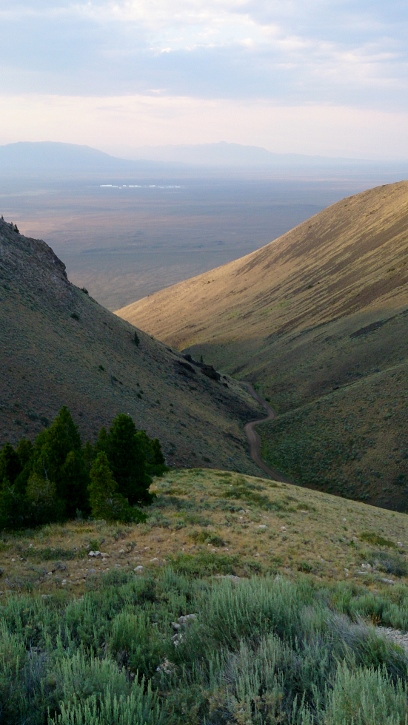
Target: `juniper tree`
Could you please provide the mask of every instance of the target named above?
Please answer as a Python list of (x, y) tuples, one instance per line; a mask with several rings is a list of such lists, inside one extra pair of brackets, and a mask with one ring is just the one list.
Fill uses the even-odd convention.
[(143, 521), (147, 517), (137, 510), (131, 507), (125, 497), (118, 492), (118, 486), (112, 474), (106, 453), (102, 451), (97, 456), (92, 465), (90, 473), (90, 483), (88, 488), (91, 511), (93, 517), (108, 520), (118, 520), (126, 522), (135, 521)]
[(146, 467), (147, 473), (151, 476), (162, 476), (167, 469), (159, 440), (157, 438), (153, 439), (149, 438), (144, 430), (140, 430), (136, 435), (142, 445), (146, 459)]
[(75, 450), (71, 450), (68, 454), (60, 470), (59, 479), (61, 492), (64, 497), (66, 509), (66, 515), (71, 518), (76, 516), (78, 511), (85, 513), (89, 510), (88, 492), (87, 491), (89, 480), (89, 474), (86, 469), (85, 461), (82, 455), (82, 451)]
[(13, 447), (10, 443), (6, 443), (3, 447), (0, 453), (0, 487), (2, 481), (5, 480), (10, 484), (14, 484), (15, 480), (21, 471), (22, 467), (19, 457)]
[[(79, 458), (81, 454), (81, 441), (77, 426), (74, 423), (68, 408), (64, 405), (50, 427), (40, 433), (35, 441), (32, 470), (41, 477), (55, 483), (58, 498), (68, 503), (68, 510), (73, 514), (69, 502), (71, 495), (73, 458), (67, 463), (67, 458), (72, 451), (75, 458), (77, 471), (80, 471)], [(83, 488), (79, 498), (85, 499), (87, 483), (86, 476), (81, 477), (79, 485)]]
[(46, 479), (34, 472), (31, 475), (28, 480), (26, 492), (26, 514), (29, 519), (30, 524), (38, 525), (53, 521), (63, 520), (64, 514), (64, 502), (58, 498), (56, 486), (54, 482)]
[(135, 425), (131, 417), (125, 414), (118, 414), (114, 420), (108, 434), (106, 444), (106, 451), (110, 467), (119, 491), (128, 501), (132, 505), (139, 503), (150, 503), (153, 497), (148, 490), (152, 480), (146, 469), (146, 453), (142, 439), (138, 436)]

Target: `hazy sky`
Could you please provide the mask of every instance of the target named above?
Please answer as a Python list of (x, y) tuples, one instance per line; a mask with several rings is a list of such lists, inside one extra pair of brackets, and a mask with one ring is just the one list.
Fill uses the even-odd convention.
[(381, 158), (408, 158), (408, 2), (402, 0), (196, 0), (0, 0), (0, 144), (23, 140), (50, 140), (89, 144), (110, 152), (128, 154), (135, 146), (223, 141), (266, 146), (270, 151)]

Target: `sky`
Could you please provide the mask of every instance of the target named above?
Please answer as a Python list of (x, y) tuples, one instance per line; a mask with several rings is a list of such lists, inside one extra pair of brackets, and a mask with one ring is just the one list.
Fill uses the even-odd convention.
[(286, 0), (11, 0), (0, 0), (0, 144), (22, 141), (61, 141), (90, 145), (105, 151), (131, 157), (134, 149), (146, 145), (211, 143), (222, 141), (262, 146), (274, 152), (385, 159), (408, 159), (408, 2), (402, 0)]

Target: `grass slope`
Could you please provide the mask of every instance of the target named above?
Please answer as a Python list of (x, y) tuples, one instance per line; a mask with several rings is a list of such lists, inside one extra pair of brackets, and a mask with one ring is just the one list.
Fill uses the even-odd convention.
[(404, 510), (408, 508), (408, 463), (404, 423), (407, 413), (408, 377), (407, 293), (408, 275), (408, 181), (376, 188), (339, 202), (263, 248), (243, 258), (121, 309), (118, 314), (163, 339), (204, 358), (231, 374), (251, 380), (284, 418), (260, 428), (267, 460), (303, 484), (360, 498), (383, 506)]
[(0, 536), (0, 715), (3, 725), (132, 725), (143, 722), (147, 725), (269, 725), (342, 725), (353, 722), (363, 725), (405, 725), (408, 716), (407, 693), (408, 665), (407, 636), (402, 633), (408, 629), (408, 530), (406, 516), (294, 486), (224, 471), (198, 469), (173, 471), (155, 482), (157, 497), (145, 524), (120, 526), (100, 521), (79, 521)]
[(242, 422), (257, 416), (258, 411), (250, 396), (233, 381), (215, 381), (183, 367), (181, 355), (138, 330), (139, 344), (134, 343), (135, 328), (106, 310), (67, 280), (64, 266), (45, 243), (19, 235), (8, 223), (0, 220), (0, 315), (1, 337), (0, 362), (0, 446), (7, 441), (15, 443), (24, 435), (32, 438), (53, 419), (62, 405), (68, 406), (85, 439), (93, 440), (102, 425), (109, 425), (118, 412), (130, 413), (138, 427), (161, 440), (168, 462), (183, 465), (213, 465), (250, 472), (257, 472), (248, 457)]
[[(61, 525), (54, 524), (15, 534), (2, 534), (0, 556), (2, 594), (8, 591), (33, 590), (47, 593), (64, 588), (80, 593), (102, 574), (118, 569), (129, 572), (154, 571), (168, 564), (188, 576), (229, 575), (243, 576), (275, 574), (296, 577), (298, 572), (308, 573), (315, 582), (352, 581), (371, 590), (388, 589), (399, 582), (408, 585), (408, 522), (405, 515), (304, 488), (231, 472), (203, 469), (171, 470), (152, 486), (158, 496), (156, 502), (147, 509), (148, 522), (138, 525), (111, 525), (101, 521), (71, 522)], [(103, 556), (91, 557), (89, 551), (102, 551)]]

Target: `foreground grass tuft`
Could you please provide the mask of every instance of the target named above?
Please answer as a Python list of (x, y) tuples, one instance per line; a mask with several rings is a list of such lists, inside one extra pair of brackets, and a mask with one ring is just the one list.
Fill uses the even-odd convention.
[[(228, 723), (255, 725), (278, 723), (290, 725), (340, 725), (353, 722), (363, 725), (381, 724), (404, 725), (408, 716), (407, 692), (408, 658), (404, 651), (379, 635), (360, 618), (371, 608), (384, 609), (384, 602), (373, 595), (370, 604), (348, 584), (345, 589), (317, 587), (305, 579), (293, 583), (280, 577), (232, 578), (199, 578), (167, 568), (146, 576), (122, 573), (102, 577), (95, 588), (78, 599), (53, 595), (48, 598), (12, 595), (0, 605), (0, 718), (5, 725), (136, 725), (162, 725), (224, 725)], [(393, 609), (407, 611), (408, 591), (405, 587)], [(349, 613), (343, 612), (346, 599)]]

